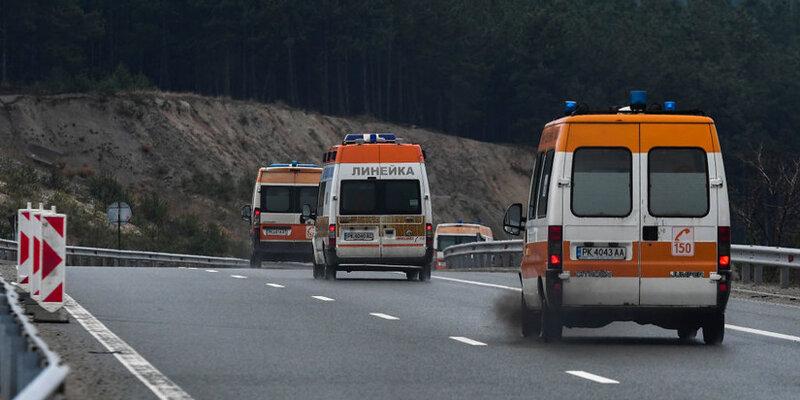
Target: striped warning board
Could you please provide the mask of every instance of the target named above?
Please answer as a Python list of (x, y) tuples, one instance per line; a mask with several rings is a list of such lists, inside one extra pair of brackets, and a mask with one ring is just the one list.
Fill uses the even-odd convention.
[(40, 300), (40, 288), (42, 276), (41, 273), (42, 249), (42, 223), (44, 216), (53, 215), (53, 211), (40, 209), (31, 211), (30, 228), (30, 239), (32, 243), (31, 249), (32, 267), (31, 273), (29, 277), (29, 289), (31, 296), (34, 300)]
[(28, 209), (19, 209), (17, 224), (18, 229), (17, 236), (18, 240), (17, 263), (17, 280), (19, 287), (25, 291), (29, 291), (29, 282), (32, 271), (32, 258), (31, 217), (32, 210), (29, 203)]
[(66, 251), (66, 215), (49, 213), (41, 216), (41, 237), (40, 288), (39, 304), (48, 312), (54, 312), (64, 305), (64, 294)]

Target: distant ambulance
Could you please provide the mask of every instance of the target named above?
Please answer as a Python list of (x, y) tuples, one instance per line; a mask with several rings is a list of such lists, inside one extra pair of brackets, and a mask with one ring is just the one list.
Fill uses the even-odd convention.
[(524, 234), (524, 246), (520, 274), (522, 284), (523, 336), (541, 335), (545, 340), (561, 338), (562, 327), (598, 327), (621, 320), (675, 329), (682, 340), (692, 339), (701, 327), (706, 344), (718, 344), (724, 339), (725, 311), (730, 291), (730, 220), (727, 184), (720, 145), (714, 121), (697, 111), (676, 111), (674, 102), (667, 102), (661, 107), (648, 107), (644, 92), (632, 92), (630, 105), (617, 111), (587, 111), (572, 102), (566, 104), (566, 116), (547, 124), (542, 132), (533, 168), (528, 205), (514, 204), (507, 209), (503, 229), (512, 234)]
[(446, 265), (444, 259), (443, 251), (448, 247), (459, 244), (488, 241), (494, 240), (491, 228), (482, 225), (469, 223), (444, 223), (437, 225), (434, 236), (434, 247), (436, 251), (436, 256), (434, 260), (434, 269), (445, 269)]
[(317, 233), (313, 242), (315, 267), (314, 278), (335, 279), (337, 271), (374, 270), (392, 270), (405, 272), (408, 279), (425, 281), (430, 278), (433, 242), (431, 197), (423, 152), (419, 145), (400, 143), (394, 134), (347, 134), (341, 145), (331, 147), (323, 156), (324, 168), (320, 183), (318, 200), (304, 210), (304, 218), (316, 220)]
[(285, 164), (275, 164), (259, 169), (253, 193), (252, 204), (242, 207), (242, 218), (251, 223), (250, 235), (252, 244), (251, 267), (260, 267), (262, 261), (310, 261), (312, 257), (312, 249), (311, 240), (314, 234), (314, 227), (299, 222), (303, 204), (315, 203), (318, 195), (318, 187), (322, 168), (313, 164), (302, 164), (295, 161)]

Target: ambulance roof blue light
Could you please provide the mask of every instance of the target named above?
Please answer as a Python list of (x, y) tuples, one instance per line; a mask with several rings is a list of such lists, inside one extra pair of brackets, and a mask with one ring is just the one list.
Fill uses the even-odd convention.
[(631, 90), (629, 99), (630, 101), (630, 105), (632, 109), (644, 109), (646, 105), (647, 101), (647, 95), (646, 91), (640, 90)]
[(676, 111), (677, 107), (676, 102), (674, 101), (665, 101), (663, 107), (664, 111), (672, 112)]
[(575, 101), (569, 101), (569, 100), (564, 102), (564, 113), (567, 115), (572, 114), (577, 108), (577, 102)]

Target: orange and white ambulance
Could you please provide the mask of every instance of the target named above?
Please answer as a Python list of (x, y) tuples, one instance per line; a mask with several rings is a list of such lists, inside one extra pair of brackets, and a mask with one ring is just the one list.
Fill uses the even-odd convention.
[(293, 161), (285, 164), (275, 164), (259, 169), (253, 192), (252, 205), (245, 205), (242, 209), (242, 218), (251, 223), (250, 235), (252, 244), (251, 267), (260, 267), (263, 260), (278, 261), (309, 261), (312, 257), (312, 249), (311, 240), (314, 234), (314, 227), (299, 222), (303, 204), (316, 202), (318, 186), (322, 168), (312, 164), (303, 164)]
[(432, 214), (431, 199), (423, 152), (419, 144), (403, 144), (391, 133), (346, 134), (342, 144), (331, 147), (323, 156), (324, 167), (320, 183), (318, 201), (303, 210), (304, 218), (316, 220), (317, 234), (313, 243), (315, 261), (314, 278), (335, 279), (337, 271), (375, 270), (392, 270), (405, 272), (408, 279), (429, 280), (433, 247)]
[(494, 240), (491, 228), (479, 224), (465, 223), (457, 222), (459, 223), (446, 223), (438, 224), (435, 230), (434, 237), (434, 247), (436, 251), (436, 255), (433, 262), (433, 269), (446, 269), (443, 253), (444, 249), (453, 245), (477, 242), (490, 241)]
[(561, 338), (562, 327), (599, 327), (614, 321), (633, 321), (677, 330), (680, 339), (691, 339), (701, 327), (707, 344), (719, 344), (724, 338), (724, 314), (730, 291), (730, 222), (727, 186), (720, 146), (714, 121), (701, 113), (676, 111), (674, 102), (665, 102), (663, 107), (646, 107), (645, 92), (631, 92), (631, 105), (618, 111), (592, 112), (567, 101), (566, 116), (544, 126), (534, 163), (528, 205), (524, 211), (521, 204), (510, 205), (504, 219), (504, 230), (512, 234), (524, 234), (524, 250), (520, 271), (522, 286), (523, 336), (541, 335), (545, 340)]

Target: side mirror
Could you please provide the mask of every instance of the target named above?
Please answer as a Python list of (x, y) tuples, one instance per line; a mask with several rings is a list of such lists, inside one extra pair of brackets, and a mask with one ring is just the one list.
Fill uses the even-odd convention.
[(524, 227), (525, 222), (522, 216), (522, 204), (518, 203), (514, 203), (508, 207), (506, 211), (504, 216), (503, 225), (504, 231), (512, 235), (519, 235), (521, 231)]
[(241, 209), (241, 219), (249, 223), (252, 223), (252, 210), (251, 205), (243, 205)]
[(316, 218), (316, 213), (314, 212), (309, 204), (303, 204), (300, 219), (300, 223), (304, 223), (308, 220), (315, 220)]

